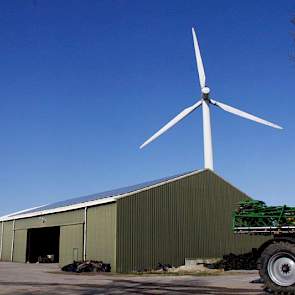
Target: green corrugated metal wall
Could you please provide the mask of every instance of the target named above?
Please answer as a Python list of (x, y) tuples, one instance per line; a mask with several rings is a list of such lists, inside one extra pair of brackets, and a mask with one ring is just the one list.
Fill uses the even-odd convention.
[(59, 257), (60, 255), (59, 264), (62, 266), (73, 262), (73, 260), (82, 260), (83, 258), (83, 231), (84, 225), (82, 224), (74, 224), (76, 225), (71, 225), (61, 226), (60, 229), (60, 246)]
[(11, 259), (11, 251), (13, 232), (13, 221), (6, 221), (8, 222), (4, 222), (3, 235), (3, 241), (2, 256), (2, 260), (5, 261), (10, 261)]
[[(63, 264), (72, 262), (72, 258), (77, 252), (78, 259), (82, 259), (83, 247), (83, 236), (84, 214), (84, 209), (80, 209), (71, 211), (59, 213), (44, 215), (41, 217), (34, 217), (15, 220), (14, 248), (13, 251), (13, 261), (20, 262), (26, 262), (27, 230), (28, 228), (38, 228), (56, 226), (61, 226), (60, 239), (60, 263)], [(4, 224), (2, 259), (4, 261), (10, 261), (11, 257), (11, 251), (13, 232), (13, 221), (6, 221)]]
[[(15, 227), (13, 261), (21, 262), (25, 262), (26, 258), (27, 229), (34, 228), (38, 228), (56, 226), (60, 226), (60, 258), (59, 265), (64, 265), (70, 263), (74, 260), (83, 260), (84, 226), (84, 209), (79, 209), (71, 211), (46, 215), (39, 217), (34, 217), (15, 220)], [(88, 208), (87, 213), (87, 246), (86, 251), (88, 259), (102, 260), (111, 264), (113, 272), (116, 268), (116, 261), (115, 257), (116, 249), (116, 203), (109, 204)], [(6, 221), (4, 225), (3, 241), (2, 260), (10, 261), (11, 257), (11, 249), (13, 233), (13, 221)]]
[(87, 240), (86, 247), (87, 259), (100, 260), (104, 261), (106, 263), (111, 263), (112, 271), (116, 271), (116, 212), (116, 203), (112, 203), (94, 207), (89, 207), (87, 211)]
[(3, 233), (4, 222), (1, 222), (0, 225), (0, 259), (1, 261), (2, 249), (3, 243), (2, 245), (3, 242), (3, 237), (2, 233)]
[(248, 197), (209, 170), (206, 170), (197, 174), (144, 191), (128, 197), (122, 198), (117, 201), (117, 271), (124, 272), (154, 267), (160, 262), (178, 265), (184, 264), (184, 258), (211, 257), (220, 257), (224, 254), (232, 252), (238, 253), (247, 251), (261, 243), (264, 239), (246, 236), (238, 236), (233, 234), (231, 221), (232, 211), (240, 200)]
[(26, 252), (27, 234), (27, 230), (25, 229), (21, 230), (16, 230), (15, 233), (14, 247), (13, 256), (13, 261), (16, 262), (26, 262)]

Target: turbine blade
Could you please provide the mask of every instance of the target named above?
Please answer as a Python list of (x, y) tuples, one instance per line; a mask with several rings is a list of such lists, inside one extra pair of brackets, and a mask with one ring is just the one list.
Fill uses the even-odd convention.
[(185, 109), (170, 121), (157, 132), (140, 146), (140, 150), (141, 149), (153, 141), (165, 132), (183, 119), (187, 116), (202, 104), (202, 99), (195, 104)]
[(284, 129), (280, 126), (275, 124), (260, 118), (253, 115), (240, 110), (222, 103), (215, 101), (211, 99), (210, 102), (215, 105), (228, 112), (244, 118), (254, 121), (258, 123), (262, 124), (275, 128), (280, 129)]
[(206, 78), (203, 64), (202, 60), (199, 46), (196, 34), (194, 28), (192, 28), (193, 41), (194, 43), (195, 54), (197, 65), (198, 72), (201, 89), (205, 87), (206, 85)]

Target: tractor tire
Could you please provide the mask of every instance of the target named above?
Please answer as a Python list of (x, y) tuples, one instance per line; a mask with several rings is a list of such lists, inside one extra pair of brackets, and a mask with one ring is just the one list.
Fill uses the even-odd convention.
[(259, 259), (258, 264), (259, 273), (265, 284), (266, 289), (270, 289), (276, 294), (295, 294), (295, 244), (290, 243), (281, 241), (276, 243), (270, 244), (262, 253)]

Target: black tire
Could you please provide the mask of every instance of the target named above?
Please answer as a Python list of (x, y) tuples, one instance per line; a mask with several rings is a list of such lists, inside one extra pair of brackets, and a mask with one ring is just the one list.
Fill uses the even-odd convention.
[[(276, 243), (271, 244), (263, 251), (259, 260), (258, 261), (258, 267), (260, 275), (263, 280), (265, 284), (266, 289), (270, 289), (276, 294), (295, 294), (295, 278), (294, 274), (295, 256), (295, 244), (290, 243), (281, 241)], [(279, 259), (283, 259), (287, 258), (290, 263), (280, 264)]]

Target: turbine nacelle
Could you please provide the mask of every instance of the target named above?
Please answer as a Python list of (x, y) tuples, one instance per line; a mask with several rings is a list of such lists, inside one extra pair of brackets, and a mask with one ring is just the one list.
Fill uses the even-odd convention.
[(210, 92), (210, 88), (206, 86), (201, 89), (201, 90), (204, 95), (208, 95)]
[(206, 86), (201, 89), (202, 94), (202, 98), (205, 100), (209, 100), (209, 98), (210, 88)]

